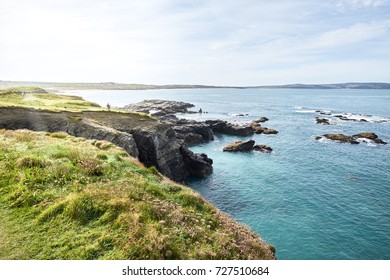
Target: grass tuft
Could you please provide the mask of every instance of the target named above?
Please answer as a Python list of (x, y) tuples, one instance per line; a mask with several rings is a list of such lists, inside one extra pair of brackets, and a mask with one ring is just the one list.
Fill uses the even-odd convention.
[(50, 136), (54, 138), (63, 139), (67, 138), (68, 134), (64, 132), (54, 132), (56, 133), (51, 133)]
[(65, 209), (65, 214), (72, 219), (77, 221), (82, 224), (86, 224), (97, 219), (104, 214), (105, 210), (104, 205), (99, 205), (92, 195), (85, 193), (81, 194), (76, 196), (70, 199)]
[(16, 161), (16, 167), (19, 168), (34, 168), (32, 167), (44, 168), (50, 165), (50, 162), (47, 161), (41, 158), (34, 156), (27, 156), (21, 158)]

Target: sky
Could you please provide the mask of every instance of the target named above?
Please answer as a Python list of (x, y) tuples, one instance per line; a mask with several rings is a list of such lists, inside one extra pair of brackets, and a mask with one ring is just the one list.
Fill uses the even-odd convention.
[(13, 81), (82, 82), (106, 82), (160, 84), (196, 84), (238, 86), (270, 85), (298, 83), (383, 82), (390, 82), (390, 0), (335, 0), (329, 1), (295, 0), (98, 0), (0, 0), (0, 80)]

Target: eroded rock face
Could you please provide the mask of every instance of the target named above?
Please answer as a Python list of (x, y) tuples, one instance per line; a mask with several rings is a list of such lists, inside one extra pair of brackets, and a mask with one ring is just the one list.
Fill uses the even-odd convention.
[[(0, 128), (11, 129), (28, 129), (38, 131), (44, 131), (53, 132), (62, 131), (74, 136), (90, 139), (105, 140), (113, 143), (123, 148), (131, 155), (139, 158), (140, 161), (147, 166), (154, 166), (163, 174), (176, 181), (182, 182), (188, 175), (205, 174), (209, 174), (212, 169), (210, 161), (208, 161), (209, 165), (203, 164), (196, 164), (199, 157), (205, 162), (207, 162), (204, 156), (193, 155), (190, 160), (184, 157), (180, 149), (183, 142), (177, 140), (175, 131), (170, 125), (156, 121), (146, 116), (141, 116), (137, 114), (128, 114), (113, 112), (102, 111), (96, 112), (91, 111), (81, 112), (57, 112), (20, 108), (0, 108)], [(196, 170), (196, 168), (205, 168), (205, 170)]]
[(255, 142), (254, 140), (250, 140), (245, 142), (241, 141), (234, 142), (228, 145), (223, 148), (223, 151), (234, 152), (241, 152), (250, 151), (253, 149)]
[(212, 163), (213, 163), (212, 159), (208, 158), (206, 154), (198, 154), (194, 153), (184, 146), (180, 146), (180, 151), (183, 156), (184, 162), (186, 166), (189, 173), (189, 175), (199, 177), (206, 177), (211, 174), (213, 169), (212, 167)]

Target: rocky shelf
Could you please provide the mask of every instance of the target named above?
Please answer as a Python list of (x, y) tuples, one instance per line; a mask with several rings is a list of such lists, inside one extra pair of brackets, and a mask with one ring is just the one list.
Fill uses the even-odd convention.
[(369, 142), (371, 141), (377, 144), (387, 144), (387, 143), (378, 137), (379, 136), (372, 132), (364, 132), (354, 135), (350, 136), (342, 134), (326, 134), (322, 136), (318, 136), (317, 135), (316, 140), (320, 140), (324, 138), (342, 143), (358, 144), (361, 142)]
[(186, 145), (191, 146), (214, 140), (214, 133), (241, 136), (250, 136), (254, 134), (278, 134), (276, 130), (261, 126), (261, 124), (269, 120), (268, 118), (262, 117), (247, 124), (234, 124), (221, 120), (213, 120), (199, 121), (184, 119), (180, 119), (174, 114), (179, 113), (199, 113), (197, 112), (187, 110), (195, 106), (191, 103), (162, 100), (145, 100), (141, 102), (127, 105), (123, 109), (139, 112), (147, 113), (157, 118), (162, 121), (171, 125), (176, 133), (177, 139)]

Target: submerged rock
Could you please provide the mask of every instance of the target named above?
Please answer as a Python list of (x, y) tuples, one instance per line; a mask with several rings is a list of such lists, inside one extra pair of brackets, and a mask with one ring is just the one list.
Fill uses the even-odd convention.
[(235, 142), (228, 145), (223, 148), (223, 151), (234, 152), (239, 152), (250, 151), (253, 149), (255, 142), (254, 140), (250, 140), (246, 142), (240, 141)]
[(322, 118), (318, 118), (317, 116), (316, 121), (316, 123), (319, 124), (330, 125), (329, 120), (330, 119)]

